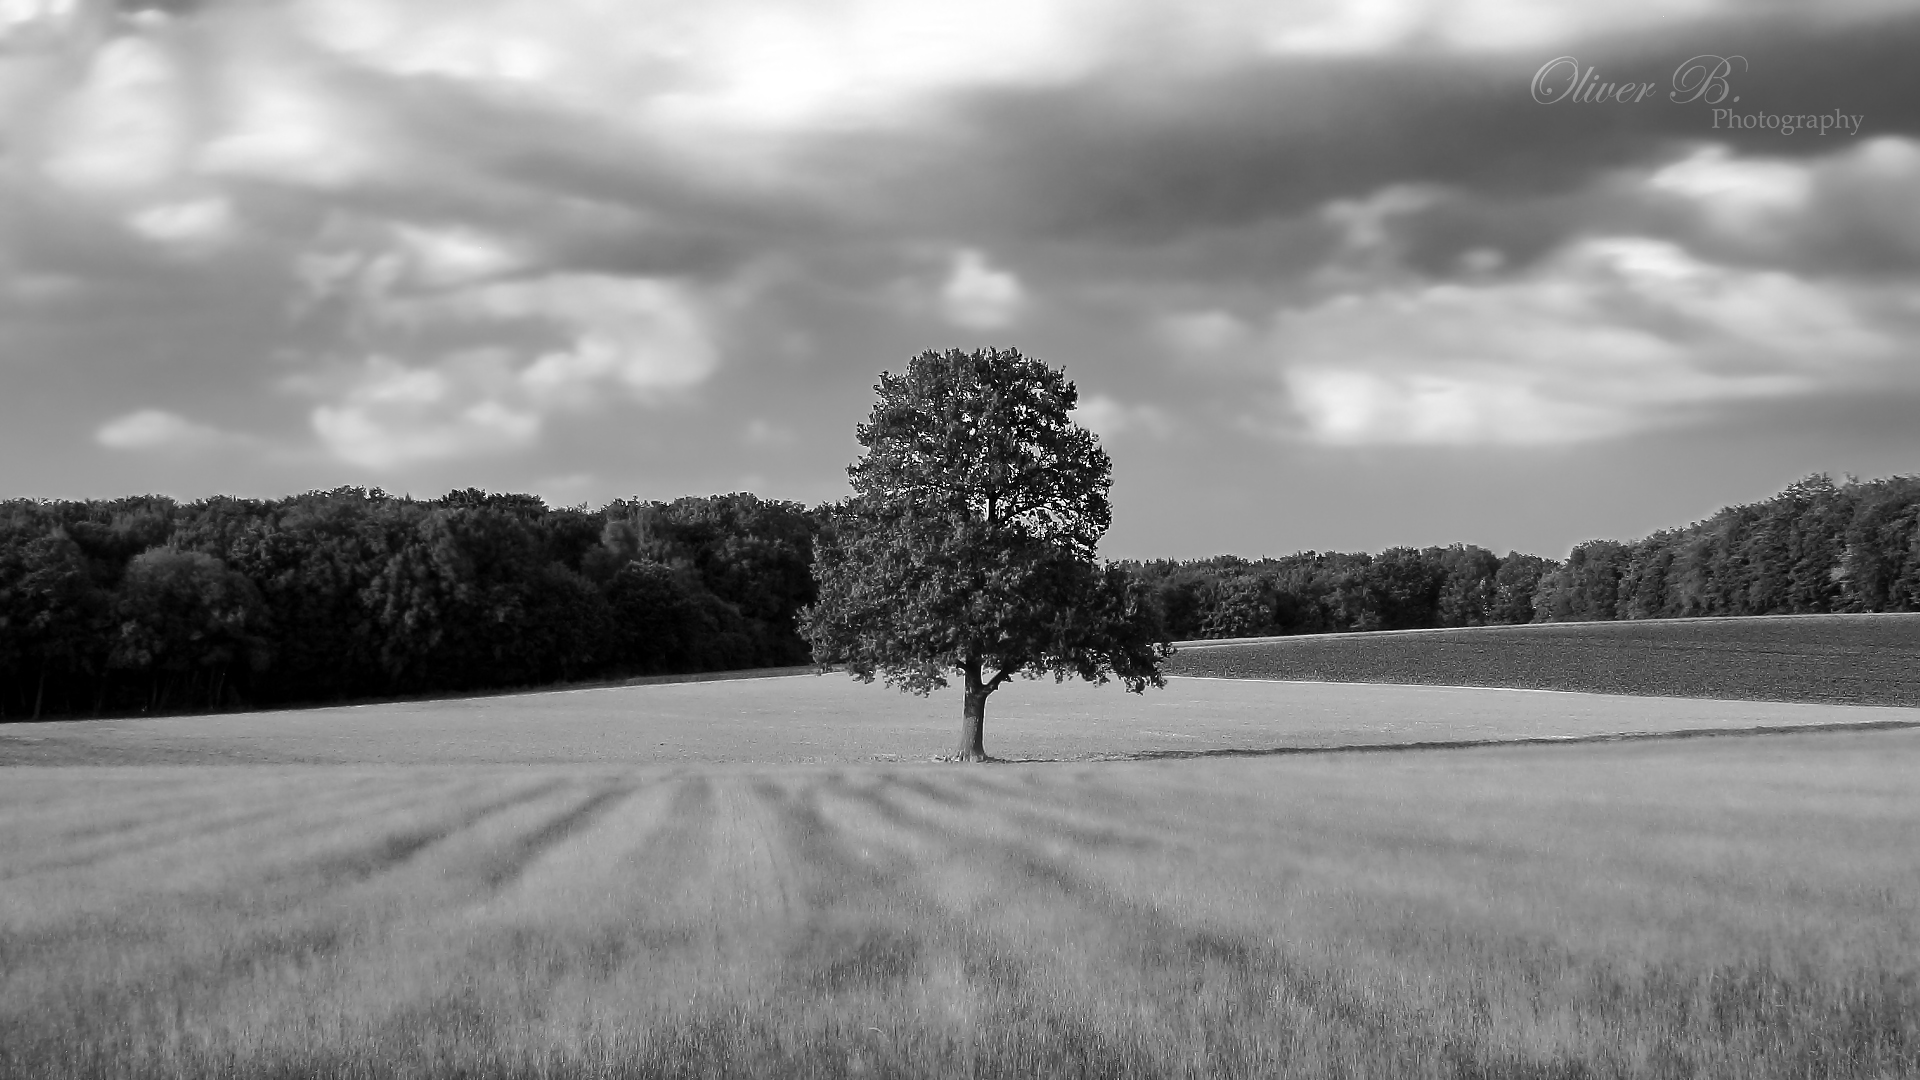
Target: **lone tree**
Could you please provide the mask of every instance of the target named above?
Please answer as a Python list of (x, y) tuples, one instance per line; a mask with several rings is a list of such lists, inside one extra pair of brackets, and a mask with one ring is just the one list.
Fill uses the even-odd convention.
[(1012, 349), (920, 354), (901, 375), (882, 372), (871, 417), (855, 433), (866, 454), (848, 470), (855, 493), (839, 505), (814, 550), (818, 600), (802, 614), (802, 629), (820, 663), (840, 663), (863, 682), (881, 675), (890, 686), (925, 696), (958, 672), (965, 688), (959, 759), (984, 760), (984, 718), (987, 696), (1014, 677), (1075, 676), (1102, 684), (1115, 675), (1133, 692), (1164, 685), (1158, 663), (1172, 653), (1143, 589), (1122, 569), (1095, 561), (1095, 546), (1110, 524), (1111, 461), (1094, 436), (1071, 419), (1078, 393), (1063, 373)]

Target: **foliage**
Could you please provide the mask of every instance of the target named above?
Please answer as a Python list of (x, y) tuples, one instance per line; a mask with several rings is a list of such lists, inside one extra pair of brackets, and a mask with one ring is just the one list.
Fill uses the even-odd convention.
[[(159, 497), (80, 502), (14, 501), (0, 504), (0, 718), (317, 702), (362, 697), (535, 685), (564, 679), (794, 664), (808, 655), (794, 628), (795, 612), (813, 597), (809, 563), (817, 517), (802, 506), (740, 494), (662, 503), (621, 500), (602, 509), (547, 508), (538, 497), (466, 489), (432, 501), (393, 497), (376, 489), (343, 488), (277, 500), (215, 498), (185, 505)], [(637, 545), (628, 526), (642, 518), (651, 539)]]
[(1095, 547), (1110, 522), (1110, 462), (1093, 435), (1070, 418), (1078, 393), (1062, 372), (1012, 350), (923, 352), (900, 374), (882, 373), (871, 418), (855, 432), (867, 453), (848, 470), (855, 494), (840, 506), (814, 554), (818, 599), (803, 615), (803, 628), (820, 662), (844, 663), (853, 676), (922, 694), (945, 685), (948, 672), (962, 675), (966, 690), (960, 757), (984, 757), (982, 730), (985, 698), (1014, 676), (1075, 675), (1098, 683), (1117, 675), (1132, 692), (1161, 684), (1157, 663), (1168, 654), (1144, 594), (1123, 570), (1095, 562)]
[(1391, 549), (1378, 555), (1308, 552), (1254, 562), (1230, 556), (1182, 562), (1163, 560), (1125, 564), (1136, 580), (1146, 586), (1172, 638), (1192, 639), (1553, 622), (1707, 616), (1905, 611), (1920, 610), (1920, 477), (1837, 484), (1815, 475), (1760, 504), (1727, 508), (1701, 522), (1629, 542), (1594, 540), (1575, 547), (1564, 562), (1511, 551), (1503, 558), (1475, 545)]
[[(1107, 523), (1106, 460), (1088, 436), (1060, 428), (1050, 436), (1061, 473), (1052, 486), (1002, 470), (1020, 448), (996, 442), (945, 464), (916, 450), (870, 463), (875, 490), (925, 472), (924, 499), (894, 513), (858, 498), (820, 511), (742, 493), (667, 501), (619, 500), (600, 509), (546, 507), (537, 497), (466, 490), (425, 501), (348, 487), (271, 500), (218, 497), (188, 504), (152, 495), (109, 500), (0, 502), (0, 718), (297, 703), (533, 685), (563, 679), (792, 665), (810, 658), (798, 614), (816, 599), (815, 538), (830, 516), (841, 538), (823, 560), (878, 557), (893, 530), (915, 557), (876, 569), (881, 587), (838, 597), (846, 656), (866, 649), (846, 627), (900, 609), (927, 632), (898, 640), (917, 655), (962, 656), (966, 627), (1025, 604), (1020, 634), (1107, 671), (1143, 677), (1151, 640), (1695, 616), (1920, 611), (1920, 476), (1863, 481), (1809, 477), (1763, 503), (1726, 508), (1702, 521), (1628, 542), (1597, 540), (1577, 546), (1564, 561), (1464, 545), (1359, 553), (1311, 552), (1254, 561), (1235, 557), (1122, 564), (1124, 576), (1091, 565), (1092, 546)], [(906, 660), (893, 671), (906, 685), (935, 686), (940, 664)], [(992, 586), (942, 608), (934, 598), (977, 582)], [(1004, 398), (995, 407), (1024, 416), (1035, 407)], [(1083, 674), (1079, 663), (1021, 670)], [(903, 412), (878, 434), (910, 430)]]

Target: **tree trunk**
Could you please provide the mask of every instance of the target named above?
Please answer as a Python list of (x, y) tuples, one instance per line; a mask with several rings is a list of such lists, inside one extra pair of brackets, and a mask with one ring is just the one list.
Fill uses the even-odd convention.
[(35, 722), (40, 719), (46, 678), (46, 665), (44, 660), (40, 667), (39, 677), (34, 702), (32, 718)]
[(986, 760), (983, 741), (985, 703), (989, 692), (982, 681), (979, 661), (970, 661), (965, 667), (965, 691), (960, 742), (957, 753), (958, 760), (974, 762)]

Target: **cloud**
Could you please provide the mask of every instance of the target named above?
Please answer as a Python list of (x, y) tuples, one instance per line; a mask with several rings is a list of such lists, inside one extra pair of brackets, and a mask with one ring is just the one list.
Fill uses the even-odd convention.
[(205, 175), (234, 179), (263, 180), (294, 187), (338, 189), (373, 180), (387, 170), (393, 156), (370, 109), (353, 93), (280, 56), (278, 64), (259, 62), (270, 57), (249, 57), (238, 62), (226, 81), (230, 119), (199, 148), (194, 167)]
[(1075, 419), (1105, 439), (1111, 440), (1138, 433), (1157, 439), (1166, 439), (1171, 433), (1175, 424), (1165, 411), (1152, 405), (1130, 405), (1105, 395), (1095, 394), (1081, 400), (1075, 411)]
[[(312, 428), (328, 451), (339, 460), (375, 467), (466, 457), (496, 456), (533, 447), (556, 412), (598, 412), (623, 400), (655, 405), (706, 380), (720, 360), (701, 307), (684, 287), (662, 280), (562, 273), (462, 282), (509, 264), (492, 245), (476, 237), (434, 234), (427, 240), (410, 232), (405, 251), (425, 260), (395, 254), (313, 260), (308, 275), (319, 294), (340, 293), (356, 316), (357, 336), (372, 345), (411, 345), (412, 362), (377, 350), (362, 366), (328, 377), (295, 379), (294, 388), (332, 399), (312, 410)], [(419, 291), (427, 283), (445, 284), (435, 291)]]
[(310, 415), (312, 428), (333, 456), (348, 463), (376, 468), (455, 458), (496, 456), (529, 447), (538, 439), (542, 424), (540, 415), (514, 408), (489, 394), (506, 382), (500, 357), (484, 352), (453, 357), (431, 368), (408, 367), (387, 357), (374, 356), (356, 373), (340, 403), (317, 406)]
[(1004, 328), (1017, 320), (1027, 305), (1026, 292), (1019, 278), (1012, 273), (993, 266), (980, 251), (963, 248), (954, 254), (949, 275), (940, 293), (940, 311), (949, 322), (968, 329), (987, 330)]
[(211, 427), (190, 421), (174, 413), (154, 408), (144, 408), (108, 421), (95, 431), (95, 442), (110, 449), (132, 451), (166, 451), (183, 452), (209, 449), (230, 442), (236, 438)]
[(1311, 441), (1339, 445), (1534, 445), (1584, 442), (1661, 426), (1733, 403), (1854, 389), (1899, 375), (1894, 361), (1917, 337), (1890, 312), (1841, 283), (1808, 281), (1783, 272), (1738, 269), (1704, 262), (1668, 241), (1617, 236), (1576, 242), (1526, 276), (1488, 284), (1420, 283), (1340, 296), (1277, 316), (1269, 343), (1301, 435)]
[(1082, 0), (1039, 4), (1013, 0), (977, 0), (967, 5), (896, 4), (881, 0), (829, 0), (800, 12), (781, 5), (727, 0), (696, 6), (660, 1), (623, 6), (614, 18), (595, 0), (484, 0), (478, 3), (308, 0), (296, 9), (307, 36), (343, 58), (395, 75), (461, 82), (575, 111), (600, 113), (623, 123), (748, 130), (893, 119), (918, 98), (957, 86), (1055, 81), (1080, 73), (1101, 54), (1109, 20)]
[(127, 219), (128, 226), (136, 233), (157, 244), (184, 250), (202, 250), (216, 246), (233, 235), (238, 226), (231, 204), (223, 197), (214, 196), (149, 206), (132, 214)]
[(746, 444), (754, 447), (777, 448), (790, 447), (796, 443), (796, 433), (792, 427), (755, 417), (747, 426), (743, 437)]
[(1812, 189), (1810, 169), (1798, 162), (1758, 159), (1735, 159), (1724, 145), (1701, 146), (1686, 158), (1656, 170), (1646, 183), (1655, 191), (1671, 193), (1698, 203), (1718, 226), (1734, 231), (1764, 225), (1769, 218), (1790, 215), (1807, 207)]
[(1694, 226), (1688, 237), (1742, 258), (1805, 269), (1920, 270), (1920, 138), (1883, 136), (1838, 144), (1838, 152), (1812, 158), (1755, 154), (1737, 155), (1724, 143), (1701, 143), (1676, 160), (1635, 179), (1645, 198), (1680, 207)]
[[(0, 395), (24, 402), (43, 380), (77, 386), (122, 363), (169, 394), (254, 415), (274, 387), (298, 389), (308, 425), (287, 435), (340, 461), (383, 469), (470, 459), (493, 476), (562, 476), (611, 457), (638, 462), (650, 482), (705, 486), (755, 460), (835, 478), (845, 448), (780, 416), (827, 415), (862, 396), (876, 366), (962, 329), (1105, 365), (1081, 418), (1114, 439), (1168, 438), (1168, 451), (1219, 436), (1201, 421), (1262, 408), (1266, 430), (1324, 445), (1531, 445), (1602, 440), (1846, 387), (1886, 388), (1911, 341), (1920, 223), (1920, 23), (1904, 5), (1753, 6), (1722, 0), (1550, 7), (1513, 0), (1364, 0), (1360, 3), (993, 0), (987, 6), (824, 0), (801, 13), (762, 0), (644, 1), (614, 12), (601, 0), (293, 0), (289, 5), (173, 4), (164, 18), (54, 0), (0, 0), (0, 125), (8, 156), (0, 165), (0, 292), (23, 357)], [(1868, 113), (1860, 138), (1714, 132), (1704, 112), (1655, 101), (1635, 109), (1543, 107), (1525, 89), (1545, 58), (1574, 53), (1609, 77), (1665, 80), (1686, 47), (1753, 56), (1741, 107)], [(75, 389), (66, 427), (90, 434), (98, 395)], [(115, 434), (194, 445), (193, 424)]]
[(481, 328), (522, 323), (543, 327), (560, 339), (559, 347), (542, 350), (518, 376), (519, 383), (535, 401), (574, 407), (590, 406), (604, 387), (618, 388), (638, 400), (657, 400), (659, 395), (692, 387), (708, 378), (720, 359), (701, 313), (687, 290), (668, 281), (585, 274), (553, 274), (530, 279), (495, 282), (461, 290), (394, 302), (387, 310), (388, 317), (418, 325), (471, 324)]
[(413, 279), (426, 288), (442, 288), (470, 283), (500, 276), (523, 265), (525, 260), (498, 237), (469, 226), (428, 227), (401, 222), (392, 227), (410, 264)]
[[(1171, 39), (1148, 75), (1137, 64), (1112, 67), (1070, 84), (1024, 89), (987, 89), (956, 99), (955, 152), (933, 158), (914, 177), (918, 212), (930, 220), (990, 222), (1002, 235), (1135, 245), (1317, 212), (1331, 201), (1395, 186), (1450, 188), (1505, 202), (1551, 198), (1588, 189), (1612, 172), (1670, 164), (1677, 146), (1719, 140), (1737, 154), (1805, 160), (1842, 151), (1842, 136), (1713, 130), (1710, 107), (1650, 99), (1637, 106), (1541, 105), (1526, 90), (1535, 69), (1557, 53), (1572, 54), (1607, 77), (1669, 84), (1676, 66), (1705, 47), (1756, 58), (1737, 89), (1740, 109), (1799, 114), (1836, 109), (1866, 115), (1870, 135), (1920, 135), (1920, 71), (1904, 61), (1920, 43), (1920, 23), (1911, 4), (1867, 20), (1865, 5), (1840, 18), (1778, 6), (1761, 18), (1734, 20), (1723, 5), (1700, 6), (1698, 19), (1648, 31), (1638, 4), (1576, 17), (1548, 16), (1560, 29), (1538, 35), (1542, 45), (1486, 51), (1460, 44), (1462, 19), (1479, 10), (1527, 22), (1526, 10), (1505, 5), (1373, 4), (1391, 14), (1390, 23), (1428, 23), (1434, 32), (1395, 44), (1277, 55), (1222, 53), (1198, 65), (1179, 63), (1181, 42)], [(1641, 32), (1594, 38), (1617, 17)], [(1339, 6), (1308, 7), (1333, 21)], [(1223, 20), (1247, 33), (1253, 21)]]
[(110, 41), (94, 54), (84, 81), (65, 105), (54, 142), (43, 165), (47, 174), (62, 183), (84, 191), (114, 191), (152, 186), (172, 177), (191, 137), (184, 109), (182, 80), (170, 53), (144, 38), (129, 36)]
[(1220, 353), (1242, 345), (1249, 340), (1249, 329), (1244, 322), (1230, 313), (1216, 309), (1172, 314), (1159, 317), (1154, 324), (1154, 334), (1178, 353), (1187, 356), (1203, 356)]
[(0, 5), (0, 44), (9, 45), (25, 42), (33, 38), (56, 33), (74, 18), (80, 6), (80, 0), (4, 0)]

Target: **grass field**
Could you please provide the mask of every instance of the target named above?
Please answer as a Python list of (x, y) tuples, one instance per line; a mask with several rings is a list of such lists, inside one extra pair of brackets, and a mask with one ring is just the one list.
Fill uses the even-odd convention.
[(1169, 673), (1231, 677), (1534, 688), (1603, 693), (1911, 706), (1920, 705), (1920, 613), (1627, 621), (1271, 638), (1221, 643), (1189, 642), (1168, 666)]
[(8, 1077), (1240, 1076), (1383, 1077), (1906, 1077), (1920, 1072), (1920, 732), (1900, 731), (1436, 752), (988, 767), (193, 766), (9, 768), (0, 793), (0, 1071)]
[[(1920, 1076), (1920, 709), (1461, 688), (1182, 678), (1144, 697), (1078, 684), (1014, 683), (991, 700), (987, 746), (1012, 764), (971, 768), (926, 762), (951, 747), (960, 708), (952, 693), (919, 700), (835, 675), (640, 686), (284, 712), (0, 726), (0, 1047), (0, 1077), (538, 1078), (743, 1076), (1665, 1078)], [(1722, 734), (1728, 737), (1433, 750), (1487, 741), (1607, 737), (1621, 732)]]

